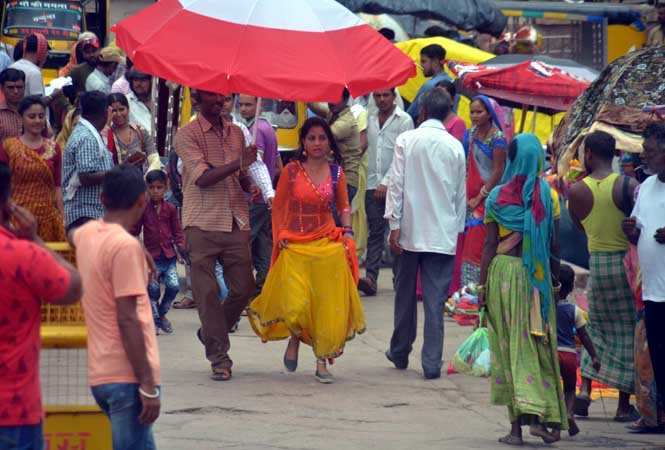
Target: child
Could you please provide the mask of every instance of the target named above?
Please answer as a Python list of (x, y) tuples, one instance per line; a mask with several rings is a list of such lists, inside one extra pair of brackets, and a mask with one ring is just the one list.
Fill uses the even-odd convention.
[[(579, 429), (575, 423), (573, 411), (575, 400), (578, 362), (575, 342), (576, 334), (593, 360), (593, 367), (596, 371), (600, 370), (600, 362), (597, 357), (594, 347), (586, 331), (586, 322), (582, 310), (573, 303), (565, 301), (574, 289), (575, 273), (570, 266), (562, 264), (559, 277), (560, 285), (557, 307), (557, 330), (558, 352), (561, 376), (563, 380), (565, 402), (567, 407), (569, 430), (569, 435), (573, 436), (579, 433)], [(560, 430), (554, 430), (553, 434), (558, 438), (560, 437)]]
[[(182, 256), (186, 257), (185, 240), (178, 216), (177, 208), (171, 203), (164, 199), (168, 187), (167, 174), (161, 170), (151, 170), (145, 175), (150, 199), (140, 220), (133, 230), (133, 234), (138, 235), (143, 229), (143, 236), (144, 246), (153, 258), (157, 269), (154, 279), (149, 282), (148, 291), (151, 302), (155, 325), (158, 335), (160, 328), (165, 334), (170, 334), (174, 331), (171, 323), (166, 316), (174, 300), (180, 289), (176, 265), (178, 259), (182, 263)], [(160, 302), (161, 288), (161, 283), (165, 285), (164, 293)]]

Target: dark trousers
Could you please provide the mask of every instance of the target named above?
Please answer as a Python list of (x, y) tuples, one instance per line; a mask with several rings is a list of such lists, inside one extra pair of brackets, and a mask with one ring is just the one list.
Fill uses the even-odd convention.
[(645, 301), (645, 314), (644, 318), (645, 322), (646, 334), (654, 375), (659, 402), (661, 408), (665, 407), (665, 310), (665, 302), (661, 302)]
[(266, 278), (270, 264), (272, 252), (272, 239), (271, 212), (265, 204), (250, 204), (250, 212), (251, 234), (250, 242), (253, 266), (256, 271), (256, 282), (258, 289), (262, 288)]
[[(206, 356), (214, 368), (230, 368), (233, 362), (228, 355), (230, 344), (228, 333), (230, 328), (234, 326), (255, 291), (256, 287), (252, 271), (250, 250), (249, 246), (250, 232), (237, 230), (234, 224), (234, 230), (230, 232), (218, 232), (206, 231), (193, 227), (188, 227), (185, 231), (188, 243), (191, 262), (191, 273), (193, 297), (198, 306), (202, 337), (206, 351)], [(230, 292), (224, 303), (219, 300), (219, 286), (215, 274), (215, 265), (218, 261), (224, 268), (224, 273)]]
[(424, 321), (424, 339), (421, 356), (423, 370), (425, 374), (433, 376), (441, 373), (442, 362), (444, 329), (443, 317), (444, 301), (452, 278), (455, 256), (435, 253), (405, 251), (398, 257), (395, 285), (394, 331), (391, 339), (389, 351), (393, 360), (402, 364), (406, 364), (416, 337), (417, 327), (417, 313), (416, 280), (419, 267), (420, 268), (423, 293)]
[(385, 234), (387, 226), (387, 222), (384, 218), (385, 208), (385, 201), (376, 200), (374, 197), (375, 190), (367, 190), (365, 196), (365, 207), (368, 226), (368, 230), (367, 251), (365, 263), (366, 269), (366, 277), (371, 279), (376, 283), (378, 278), (385, 242)]

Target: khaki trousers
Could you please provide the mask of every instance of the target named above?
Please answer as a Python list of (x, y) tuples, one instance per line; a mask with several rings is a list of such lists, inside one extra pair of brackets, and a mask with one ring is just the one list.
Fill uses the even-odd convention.
[[(231, 368), (233, 363), (228, 354), (230, 347), (229, 330), (238, 320), (256, 289), (252, 268), (252, 263), (249, 244), (251, 231), (240, 231), (234, 225), (234, 229), (230, 232), (205, 231), (195, 227), (189, 227), (185, 230), (191, 261), (191, 273), (193, 297), (198, 306), (198, 311), (201, 323), (201, 332), (206, 352), (206, 356), (213, 368)], [(220, 262), (224, 268), (224, 274), (230, 293), (224, 301), (220, 302), (218, 295), (219, 288), (214, 270), (216, 261)]]

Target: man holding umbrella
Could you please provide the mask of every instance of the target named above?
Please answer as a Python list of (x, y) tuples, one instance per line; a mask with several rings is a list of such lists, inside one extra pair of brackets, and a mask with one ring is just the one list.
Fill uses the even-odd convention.
[[(247, 150), (241, 129), (222, 117), (225, 95), (198, 90), (194, 94), (201, 110), (194, 120), (179, 130), (175, 140), (175, 148), (183, 163), (183, 201), (182, 220), (190, 252), (192, 287), (194, 299), (198, 306), (201, 328), (197, 333), (206, 350), (206, 355), (212, 366), (212, 379), (224, 381), (231, 379), (232, 361), (228, 354), (230, 346), (228, 334), (256, 290), (249, 247), (250, 231), (249, 209), (243, 190), (249, 190), (249, 179), (244, 173), (257, 157), (257, 148), (251, 145)], [(230, 290), (228, 297), (221, 304), (218, 297), (219, 286), (215, 277), (215, 264), (218, 260), (224, 267)]]

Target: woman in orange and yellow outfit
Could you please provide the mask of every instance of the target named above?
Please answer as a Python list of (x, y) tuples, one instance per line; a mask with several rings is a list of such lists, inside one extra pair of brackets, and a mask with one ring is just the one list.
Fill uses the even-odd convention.
[[(345, 342), (365, 329), (364, 314), (357, 290), (358, 264), (351, 226), (351, 214), (344, 173), (339, 165), (340, 155), (328, 124), (320, 118), (312, 118), (305, 122), (300, 134), (301, 149), (297, 161), (289, 163), (282, 172), (273, 206), (273, 248), (272, 265), (262, 292), (249, 306), (249, 320), (255, 332), (264, 342), (290, 338), (284, 359), (285, 367), (292, 372), (296, 369), (300, 341), (312, 346), (317, 359), (316, 378), (324, 384), (334, 381), (325, 364), (342, 354)], [(333, 211), (336, 207), (342, 226), (336, 227)], [(331, 154), (336, 162), (329, 163)]]

